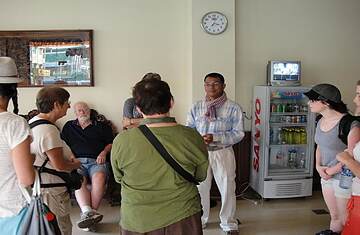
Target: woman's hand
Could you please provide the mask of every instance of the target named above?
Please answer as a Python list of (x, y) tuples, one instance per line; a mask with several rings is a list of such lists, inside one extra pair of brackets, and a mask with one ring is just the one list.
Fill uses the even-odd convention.
[(337, 160), (343, 164), (345, 164), (346, 165), (348, 161), (353, 159), (353, 156), (347, 151), (343, 151), (345, 152), (342, 152), (336, 155)]
[(336, 174), (340, 172), (341, 172), (342, 168), (342, 167), (344, 164), (340, 162), (335, 165), (331, 167), (329, 167), (326, 169), (326, 173), (331, 176)]
[(316, 166), (316, 170), (317, 170), (321, 178), (324, 178), (322, 179), (327, 180), (331, 178), (331, 174), (330, 176), (327, 172), (328, 167), (322, 166)]

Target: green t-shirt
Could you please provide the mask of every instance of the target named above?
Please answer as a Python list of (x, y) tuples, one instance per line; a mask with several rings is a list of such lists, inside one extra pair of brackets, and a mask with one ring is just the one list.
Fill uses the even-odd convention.
[[(195, 214), (201, 211), (200, 197), (196, 185), (185, 180), (169, 166), (138, 128), (134, 128), (118, 135), (114, 140), (111, 153), (111, 161), (115, 179), (117, 182), (121, 183), (122, 187), (121, 215), (120, 224), (126, 230), (135, 232), (144, 233), (170, 225)], [(185, 170), (194, 175), (198, 181), (202, 181), (206, 178), (208, 166), (208, 159), (206, 147), (201, 136), (196, 130), (180, 125), (175, 126), (159, 127), (150, 127), (150, 129), (171, 155)]]

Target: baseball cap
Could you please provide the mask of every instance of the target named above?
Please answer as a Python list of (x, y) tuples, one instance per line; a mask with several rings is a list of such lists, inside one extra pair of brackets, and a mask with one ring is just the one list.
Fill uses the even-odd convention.
[(324, 84), (326, 83), (322, 84), (319, 84), (312, 87), (310, 91), (303, 93), (311, 100), (316, 100), (331, 101), (335, 103), (340, 103), (342, 102), (341, 98), (341, 94), (339, 90), (336, 86), (329, 84)]

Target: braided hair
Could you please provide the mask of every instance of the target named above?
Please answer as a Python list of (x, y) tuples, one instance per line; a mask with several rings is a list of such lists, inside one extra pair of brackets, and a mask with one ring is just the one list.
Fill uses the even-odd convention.
[(14, 110), (13, 108), (13, 113), (18, 114), (19, 111), (18, 106), (18, 98), (17, 87), (17, 83), (3, 83), (1, 84), (0, 85), (0, 96), (7, 98), (8, 98), (8, 100), (12, 99)]

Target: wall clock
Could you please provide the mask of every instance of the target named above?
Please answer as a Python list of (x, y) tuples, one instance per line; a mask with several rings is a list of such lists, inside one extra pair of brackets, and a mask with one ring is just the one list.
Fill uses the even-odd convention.
[(225, 15), (222, 13), (216, 11), (212, 11), (207, 13), (202, 17), (201, 24), (201, 25), (204, 31), (210, 34), (216, 35), (219, 34), (223, 33), (226, 29), (227, 27), (228, 21)]

